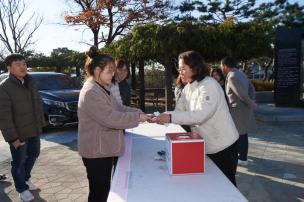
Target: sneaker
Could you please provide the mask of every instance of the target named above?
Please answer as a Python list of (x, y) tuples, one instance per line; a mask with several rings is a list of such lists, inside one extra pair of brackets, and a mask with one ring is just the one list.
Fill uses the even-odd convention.
[(8, 178), (9, 177), (4, 174), (0, 174), (0, 181), (2, 181), (8, 179)]
[(34, 198), (34, 197), (30, 191), (28, 190), (27, 190), (23, 191), (23, 192), (19, 194), (20, 198), (23, 202), (29, 202), (33, 200)]
[(29, 190), (34, 191), (38, 189), (29, 179), (27, 182), (26, 180), (26, 184), (29, 186)]
[(238, 159), (238, 165), (243, 166), (247, 166), (248, 164), (248, 160), (243, 161), (243, 160)]
[(161, 150), (156, 153), (160, 156), (165, 156), (166, 152), (162, 150)]

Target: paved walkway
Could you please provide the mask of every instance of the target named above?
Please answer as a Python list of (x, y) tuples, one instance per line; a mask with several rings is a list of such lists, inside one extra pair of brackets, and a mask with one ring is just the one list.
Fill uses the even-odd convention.
[[(249, 163), (247, 167), (238, 167), (237, 180), (239, 189), (249, 201), (264, 202), (272, 201), (275, 202), (291, 202), (304, 201), (304, 125), (290, 124), (271, 124), (259, 123), (257, 131), (250, 135), (250, 140)], [(32, 176), (32, 181), (41, 188), (37, 191), (33, 192), (36, 198), (34, 201), (62, 202), (69, 201), (74, 201), (85, 202), (88, 194), (88, 187), (85, 170), (81, 160), (76, 150), (76, 145), (77, 133), (76, 129), (66, 129), (59, 132), (52, 132), (42, 136), (42, 149), (41, 154), (34, 168)], [(20, 201), (13, 185), (11, 177), (8, 181), (0, 183), (0, 202)], [(0, 137), (0, 173), (4, 173), (10, 175), (10, 157), (7, 145)]]
[(304, 108), (300, 108), (282, 107), (277, 107), (272, 103), (259, 103), (258, 106), (257, 110), (255, 112), (256, 119), (263, 122), (275, 124), (290, 124), (295, 123), (300, 124), (304, 124)]

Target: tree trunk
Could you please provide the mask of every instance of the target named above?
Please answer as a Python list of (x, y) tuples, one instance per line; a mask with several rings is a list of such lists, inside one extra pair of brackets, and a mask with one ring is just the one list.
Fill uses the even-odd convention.
[(268, 72), (269, 66), (267, 65), (264, 69), (264, 74), (263, 81), (266, 81), (268, 77)]
[(167, 63), (165, 67), (165, 82), (166, 80), (165, 86), (165, 90), (166, 106), (166, 111), (172, 111), (173, 109), (173, 99), (172, 82), (172, 71), (174, 64), (173, 65), (171, 61), (171, 63)]
[(272, 62), (273, 64), (273, 59), (272, 57), (264, 69), (264, 76), (263, 81), (269, 80), (268, 79), (268, 70), (271, 66)]
[(131, 63), (131, 88), (135, 91), (137, 86), (136, 79), (136, 67), (135, 63)]
[(92, 30), (94, 38), (94, 47), (95, 45), (98, 49), (98, 32), (100, 31), (96, 30)]
[(140, 81), (139, 90), (140, 90), (139, 95), (139, 106), (140, 108), (144, 113), (145, 109), (145, 85), (144, 80), (145, 82), (144, 77), (144, 62), (145, 61), (141, 60), (139, 62), (139, 83)]
[(243, 61), (245, 62), (242, 62), (242, 68), (243, 72), (246, 72), (247, 66), (247, 61)]
[(80, 71), (80, 67), (78, 66), (76, 66), (76, 77), (80, 77), (81, 75)]
[(58, 66), (56, 66), (56, 72), (61, 73), (62, 67)]

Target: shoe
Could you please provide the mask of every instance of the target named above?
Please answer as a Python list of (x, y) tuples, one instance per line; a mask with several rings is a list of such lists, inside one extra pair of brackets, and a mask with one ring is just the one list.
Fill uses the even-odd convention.
[(4, 174), (0, 174), (0, 181), (2, 181), (8, 179), (8, 178), (9, 177)]
[(162, 150), (161, 150), (156, 153), (160, 156), (165, 156), (166, 152)]
[(248, 160), (243, 161), (243, 160), (238, 159), (238, 165), (243, 166), (247, 166), (248, 164)]
[(26, 184), (29, 186), (29, 190), (34, 191), (38, 189), (29, 179), (27, 182), (26, 180)]
[(33, 200), (34, 198), (34, 197), (30, 191), (28, 190), (27, 190), (23, 191), (23, 192), (19, 194), (20, 198), (23, 202), (29, 202)]

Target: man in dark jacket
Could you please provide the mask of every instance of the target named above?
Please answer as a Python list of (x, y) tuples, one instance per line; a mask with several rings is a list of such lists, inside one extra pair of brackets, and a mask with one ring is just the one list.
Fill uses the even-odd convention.
[(42, 128), (44, 124), (44, 119), (41, 99), (35, 81), (27, 73), (27, 67), (24, 56), (18, 54), (12, 54), (5, 58), (5, 63), (9, 72), (9, 77), (0, 83), (0, 129), (5, 141), (9, 143), (12, 157), (12, 168), (11, 170), (16, 189), (23, 201), (30, 201), (35, 198), (29, 190), (33, 190), (38, 189), (30, 182), (31, 171), (40, 152), (40, 138), (39, 136), (42, 132)]

